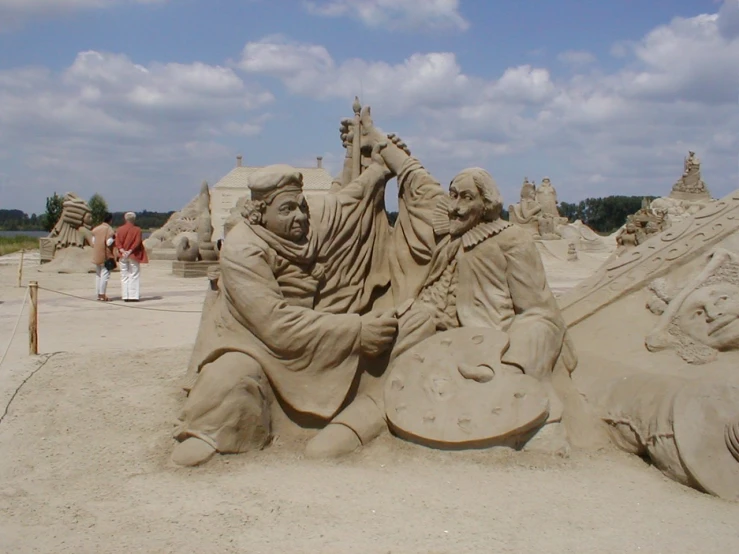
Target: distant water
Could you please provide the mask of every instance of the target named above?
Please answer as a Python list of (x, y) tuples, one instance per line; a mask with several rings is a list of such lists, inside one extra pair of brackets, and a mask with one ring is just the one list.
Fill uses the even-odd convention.
[[(0, 237), (12, 237), (21, 235), (35, 237), (46, 237), (49, 233), (45, 231), (32, 231), (28, 230), (26, 231), (0, 231)], [(144, 239), (149, 237), (152, 233), (148, 231), (143, 231), (142, 235)]]

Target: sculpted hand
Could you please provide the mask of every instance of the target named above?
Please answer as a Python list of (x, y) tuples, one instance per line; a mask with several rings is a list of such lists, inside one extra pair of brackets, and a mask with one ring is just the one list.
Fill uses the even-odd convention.
[(376, 357), (388, 349), (391, 345), (395, 337), (397, 331), (398, 325), (394, 310), (383, 312), (371, 312), (361, 317), (360, 348), (363, 354), (369, 357)]
[(380, 165), (385, 171), (386, 177), (389, 177), (393, 175), (392, 171), (388, 168), (381, 154), (382, 150), (387, 147), (387, 142), (383, 141), (375, 144), (372, 149), (371, 156), (371, 161), (375, 164)]
[[(362, 151), (368, 155), (376, 143), (386, 140), (386, 138), (380, 130), (375, 127), (372, 120), (370, 107), (367, 106), (362, 109), (360, 116), (361, 130), (361, 143)], [(349, 146), (353, 144), (355, 135), (354, 122), (354, 118), (346, 118), (341, 121), (340, 133), (342, 144), (350, 154), (351, 151)]]

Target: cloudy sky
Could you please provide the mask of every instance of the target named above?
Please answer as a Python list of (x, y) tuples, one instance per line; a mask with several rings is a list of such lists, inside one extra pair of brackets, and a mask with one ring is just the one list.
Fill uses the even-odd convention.
[(339, 119), (350, 115), (354, 94), (373, 107), (374, 120), (385, 131), (398, 133), (433, 174), (445, 185), (458, 170), (473, 165), (486, 167), (498, 181), (507, 203), (517, 200), (522, 179), (549, 176), (564, 201), (611, 194), (666, 194), (681, 172), (687, 149), (696, 150), (703, 163), (703, 177), (717, 198), (739, 187), (739, 0), (13, 0), (0, 0), (0, 207), (42, 213), (46, 195), (74, 191), (85, 197), (101, 192), (113, 210), (169, 210), (181, 208), (196, 193), (202, 179), (213, 184), (233, 167), (237, 153), (251, 166), (278, 163), (313, 166), (317, 155), (335, 173), (343, 156), (338, 134)]

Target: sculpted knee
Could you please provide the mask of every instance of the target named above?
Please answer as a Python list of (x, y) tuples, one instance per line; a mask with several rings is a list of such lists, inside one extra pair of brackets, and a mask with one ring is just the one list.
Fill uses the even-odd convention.
[(197, 381), (191, 391), (183, 411), (184, 424), (178, 440), (191, 436), (196, 436), (210, 442), (217, 451), (223, 453), (234, 453), (262, 447), (269, 441), (271, 434), (271, 422), (269, 404), (269, 384), (259, 364), (252, 358), (243, 353), (229, 352), (203, 367)]

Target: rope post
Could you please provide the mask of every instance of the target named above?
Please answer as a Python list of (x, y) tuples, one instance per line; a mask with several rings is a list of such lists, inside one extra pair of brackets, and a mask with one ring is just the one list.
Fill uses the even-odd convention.
[(28, 331), (29, 335), (29, 355), (38, 355), (38, 281), (31, 281), (29, 284), (30, 302), (29, 321)]
[(17, 287), (21, 288), (22, 284), (22, 274), (23, 270), (24, 254), (25, 250), (23, 248), (20, 252), (20, 257), (17, 276)]

